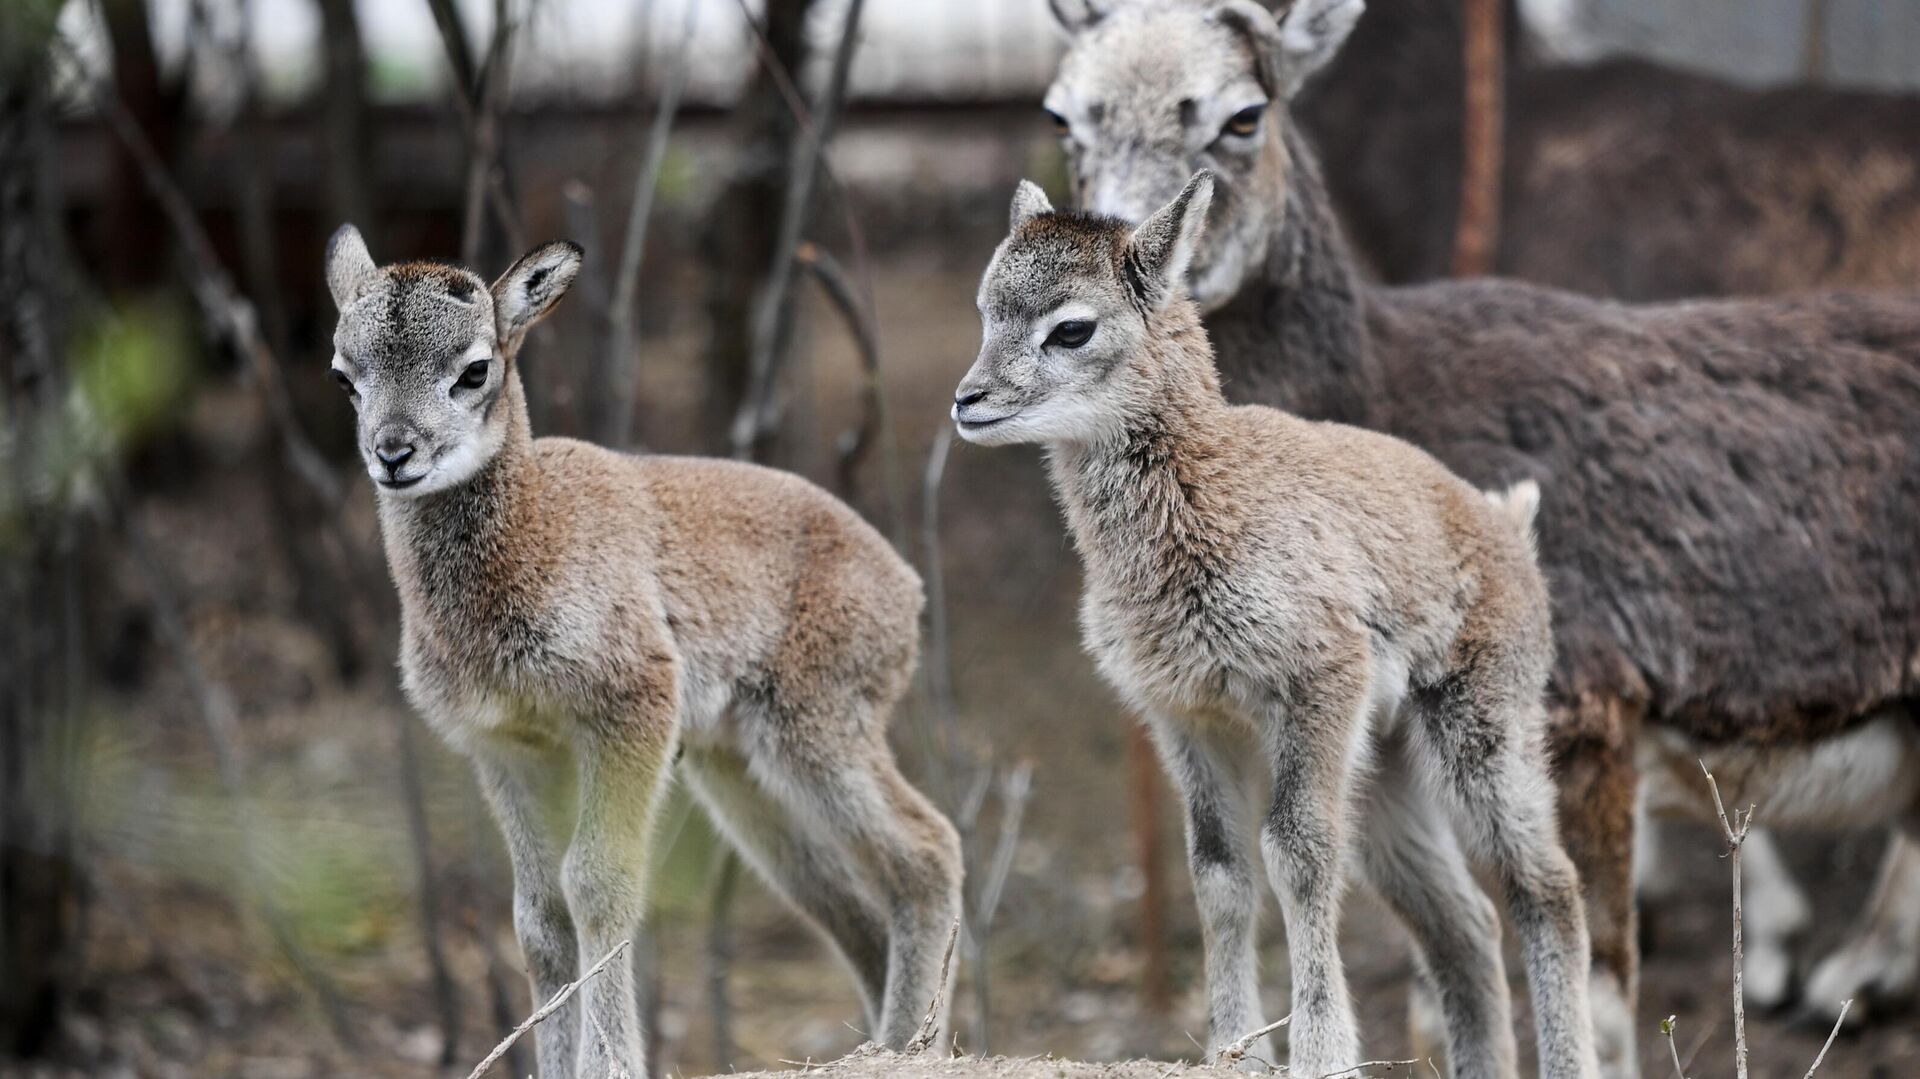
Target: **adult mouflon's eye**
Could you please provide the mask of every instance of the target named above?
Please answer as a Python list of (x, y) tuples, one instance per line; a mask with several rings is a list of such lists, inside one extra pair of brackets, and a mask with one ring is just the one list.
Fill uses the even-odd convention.
[(1052, 110), (1045, 110), (1053, 125), (1056, 133), (1064, 136), (1070, 132), (1070, 125), (1068, 121), (1063, 115)]
[(485, 385), (487, 378), (489, 366), (489, 362), (485, 360), (479, 360), (471, 363), (465, 368), (457, 380), (456, 385), (461, 388), (476, 389)]
[(337, 384), (349, 395), (353, 395), (357, 392), (352, 381), (343, 370), (335, 368), (330, 371)]
[(1070, 349), (1075, 349), (1085, 345), (1094, 333), (1096, 322), (1089, 320), (1070, 320), (1059, 323), (1051, 332), (1046, 341), (1047, 345)]
[(1234, 114), (1223, 127), (1222, 134), (1243, 137), (1251, 136), (1258, 130), (1266, 105), (1263, 103), (1242, 109)]

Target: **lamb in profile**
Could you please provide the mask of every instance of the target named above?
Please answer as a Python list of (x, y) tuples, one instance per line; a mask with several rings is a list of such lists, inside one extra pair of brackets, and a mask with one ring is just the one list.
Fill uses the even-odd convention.
[(1444, 1009), (1454, 1076), (1515, 1076), (1516, 1054), (1495, 910), (1468, 869), (1468, 852), (1486, 858), (1499, 880), (1526, 959), (1544, 1077), (1588, 1079), (1598, 1073), (1587, 1001), (1588, 943), (1577, 875), (1560, 842), (1545, 749), (1543, 692), (1553, 653), (1547, 590), (1532, 552), (1533, 487), (1484, 496), (1419, 449), (1384, 435), (1224, 401), (1202, 325), (1183, 282), (1212, 197), (1212, 176), (1204, 171), (1136, 230), (1114, 218), (1054, 211), (1038, 188), (1024, 183), (1013, 201), (1012, 230), (989, 265), (977, 299), (985, 328), (980, 356), (957, 389), (952, 415), (963, 438), (980, 444), (1040, 443), (1087, 575), (1081, 616), (1085, 642), (1104, 676), (1148, 721), (1167, 769), (1185, 801), (1190, 864), (1203, 923), (1211, 1043), (1218, 1046), (1261, 1027), (1253, 934), (1258, 894), (1236, 823), (1224, 739), (1250, 736), (1271, 768), (1272, 801), (1258, 832), (1267, 872), (1283, 912), (1292, 962), (1291, 1075), (1317, 1076), (1348, 1070), (1363, 1058), (1336, 939), (1348, 852), (1412, 933)]
[[(922, 591), (914, 571), (851, 509), (800, 478), (756, 466), (715, 460), (628, 456), (563, 438), (532, 439), (516, 356), (525, 334), (566, 293), (581, 263), (577, 246), (554, 242), (530, 252), (490, 287), (467, 269), (424, 262), (376, 268), (358, 231), (345, 225), (327, 248), (327, 279), (340, 312), (332, 371), (357, 408), (357, 442), (378, 491), (380, 528), (402, 605), (402, 673), (409, 698), (441, 735), (471, 760), (505, 838), (514, 876), (514, 920), (536, 999), (543, 1002), (636, 929), (644, 908), (652, 817), (670, 772), (678, 772), (749, 862), (825, 931), (856, 973), (874, 1040), (902, 1047), (935, 1001), (948, 936), (959, 908), (960, 856), (956, 831), (897, 771), (885, 731), (915, 663)], [(630, 964), (615, 961), (537, 1031), (537, 1058), (542, 1079), (646, 1074)]]

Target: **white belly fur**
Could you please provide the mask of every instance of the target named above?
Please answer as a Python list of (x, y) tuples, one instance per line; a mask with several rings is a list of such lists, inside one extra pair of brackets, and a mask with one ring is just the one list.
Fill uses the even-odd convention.
[(1810, 745), (1757, 748), (1734, 746), (1702, 746), (1671, 730), (1650, 730), (1641, 740), (1639, 749), (1646, 809), (1655, 816), (1711, 822), (1715, 820), (1712, 801), (1700, 769), (1701, 761), (1712, 771), (1728, 810), (1755, 804), (1757, 823), (1767, 827), (1816, 830), (1844, 830), (1882, 826), (1920, 810), (1920, 725), (1903, 710), (1891, 710), (1844, 733)]

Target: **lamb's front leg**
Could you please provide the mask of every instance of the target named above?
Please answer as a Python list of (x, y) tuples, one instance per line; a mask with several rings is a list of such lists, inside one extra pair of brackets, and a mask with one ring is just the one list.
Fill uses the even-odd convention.
[[(1180, 721), (1156, 717), (1148, 722), (1164, 766), (1184, 802), (1189, 863), (1202, 925), (1210, 1049), (1216, 1050), (1262, 1027), (1255, 950), (1255, 925), (1259, 899), (1251, 866), (1236, 819), (1236, 785), (1204, 737)], [(1274, 1061), (1269, 1039), (1261, 1038), (1251, 1053)], [(1265, 1067), (1250, 1059), (1243, 1065), (1249, 1070)]]
[(1289, 1062), (1291, 1075), (1319, 1077), (1351, 1068), (1362, 1060), (1355, 1016), (1338, 948), (1338, 931), (1345, 876), (1343, 869), (1352, 753), (1365, 696), (1363, 679), (1337, 678), (1294, 701), (1276, 705), (1264, 719), (1274, 774), (1273, 801), (1260, 835), (1268, 873), (1282, 910), (1290, 956), (1292, 1013)]
[[(566, 855), (562, 878), (576, 927), (581, 965), (594, 964), (638, 930), (647, 897), (648, 841), (673, 742), (670, 716), (595, 724), (582, 736), (579, 751), (579, 814), (573, 841)], [(637, 1079), (647, 1075), (646, 1052), (638, 1017), (632, 963), (623, 957), (580, 987), (582, 1001), (578, 1079)]]
[[(545, 812), (571, 784), (566, 754), (514, 744), (487, 744), (472, 753), (472, 765), (504, 839), (514, 878), (513, 918), (536, 1008), (579, 975), (575, 932), (560, 880), (560, 846), (552, 841), (552, 828)], [(533, 1033), (540, 1079), (569, 1079), (573, 1076), (580, 1024), (576, 1000), (571, 1000)]]

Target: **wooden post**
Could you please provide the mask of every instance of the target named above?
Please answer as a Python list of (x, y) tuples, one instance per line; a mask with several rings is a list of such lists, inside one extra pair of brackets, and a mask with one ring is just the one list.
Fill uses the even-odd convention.
[(1451, 272), (1456, 277), (1483, 275), (1492, 271), (1498, 239), (1504, 126), (1504, 0), (1462, 0), (1464, 87), (1462, 134), (1462, 176)]
[(1133, 724), (1128, 744), (1131, 827), (1134, 833), (1136, 862), (1144, 882), (1139, 911), (1138, 935), (1144, 959), (1141, 977), (1142, 998), (1148, 1009), (1157, 1014), (1165, 1014), (1171, 1007), (1166, 938), (1167, 887), (1162, 852), (1159, 810), (1159, 766), (1156, 752), (1143, 724)]

